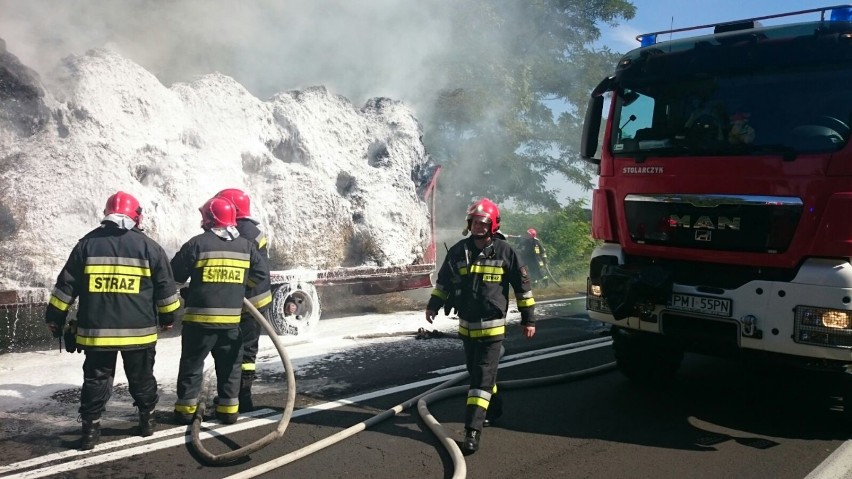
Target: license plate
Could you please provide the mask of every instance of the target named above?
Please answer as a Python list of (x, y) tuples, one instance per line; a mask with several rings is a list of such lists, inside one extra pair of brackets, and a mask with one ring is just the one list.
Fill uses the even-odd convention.
[(668, 303), (668, 308), (718, 316), (730, 317), (732, 312), (732, 303), (730, 299), (676, 293), (673, 293)]

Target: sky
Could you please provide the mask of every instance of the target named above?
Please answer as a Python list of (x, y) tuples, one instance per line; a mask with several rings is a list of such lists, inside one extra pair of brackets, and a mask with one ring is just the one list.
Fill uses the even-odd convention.
[[(820, 2), (812, 0), (783, 0), (761, 1), (726, 0), (631, 0), (636, 9), (636, 16), (631, 20), (624, 22), (616, 28), (602, 27), (602, 44), (609, 46), (614, 51), (625, 52), (639, 46), (635, 38), (638, 34), (758, 17), (811, 9), (839, 4), (843, 2)], [(801, 17), (802, 21), (819, 18), (817, 13)], [(764, 21), (766, 25), (779, 22), (773, 19)]]

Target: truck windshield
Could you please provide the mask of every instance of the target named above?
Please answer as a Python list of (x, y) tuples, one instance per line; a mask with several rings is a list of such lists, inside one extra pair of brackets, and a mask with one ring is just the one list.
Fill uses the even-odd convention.
[(755, 155), (778, 153), (793, 156), (802, 153), (832, 152), (842, 148), (849, 139), (852, 116), (852, 70), (849, 66), (832, 66), (816, 70), (811, 68), (788, 71), (773, 69), (717, 76), (710, 74), (699, 77), (662, 78), (656, 75), (652, 78), (643, 78), (640, 74), (624, 79), (615, 94), (615, 104), (610, 149), (616, 155), (652, 154), (662, 156)]

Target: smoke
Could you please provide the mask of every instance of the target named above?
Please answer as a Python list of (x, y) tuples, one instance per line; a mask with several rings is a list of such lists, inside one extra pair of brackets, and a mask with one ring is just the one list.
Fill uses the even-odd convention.
[(43, 74), (53, 68), (61, 58), (71, 54), (81, 54), (90, 49), (107, 47), (143, 66), (168, 87), (175, 82), (188, 82), (198, 75), (219, 72), (234, 78), (261, 100), (277, 92), (320, 85), (359, 104), (371, 97), (388, 97), (403, 101), (418, 111), (426, 107), (442, 84), (440, 72), (429, 70), (430, 58), (457, 54), (458, 45), (452, 45), (449, 33), (452, 11), (440, 2), (389, 0), (352, 1), (346, 0), (256, 0), (241, 2), (222, 0), (123, 0), (119, 2), (48, 0), (25, 2), (17, 0), (0, 0), (0, 37), (6, 40), (8, 49), (24, 63)]
[[(507, 55), (516, 55), (518, 42), (536, 48), (541, 38), (530, 35), (530, 25), (537, 25), (536, 8), (524, 8), (522, 2), (427, 0), (254, 0), (239, 2), (224, 0), (74, 0), (41, 0), (33, 2), (0, 0), (0, 36), (21, 62), (45, 76), (67, 55), (81, 55), (90, 49), (106, 47), (142, 66), (168, 87), (177, 82), (190, 82), (197, 76), (217, 72), (231, 77), (263, 101), (276, 93), (321, 85), (361, 106), (370, 98), (385, 97), (406, 103), (425, 127), (427, 146), (438, 133), (431, 126), (438, 95), (476, 84), (495, 71), (477, 71), (476, 66)], [(462, 179), (475, 178), (490, 185), (489, 190), (506, 194), (519, 189), (506, 181), (533, 184), (536, 178), (494, 174), (494, 155), (491, 151), (451, 151), (457, 171), (443, 177), (444, 186), (454, 184), (452, 190), (463, 191)], [(505, 104), (467, 105), (474, 111), (470, 125), (481, 131), (500, 131), (500, 112), (512, 99)], [(467, 85), (449, 84), (446, 67), (469, 64)], [(460, 198), (461, 204), (486, 191), (471, 192), (470, 198)], [(500, 145), (504, 152), (516, 149), (515, 144)], [(575, 78), (562, 78), (565, 84), (575, 83)]]

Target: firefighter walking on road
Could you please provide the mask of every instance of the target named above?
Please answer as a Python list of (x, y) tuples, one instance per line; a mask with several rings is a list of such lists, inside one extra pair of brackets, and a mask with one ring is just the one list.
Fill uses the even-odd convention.
[(168, 258), (160, 246), (141, 231), (142, 208), (132, 195), (119, 191), (107, 200), (101, 225), (78, 241), (58, 277), (46, 311), (46, 322), (54, 336), (59, 337), (62, 333), (70, 307), (79, 297), (75, 336), (72, 329), (66, 331), (66, 351), (85, 351), (80, 412), (82, 423), (81, 450), (93, 449), (99, 441), (101, 415), (111, 395), (118, 353), (121, 353), (130, 393), (138, 410), (140, 436), (151, 436), (156, 424), (152, 413), (158, 401), (158, 385), (153, 371), (158, 328), (170, 329), (181, 312), (179, 297)]
[(506, 333), (506, 314), (508, 309), (509, 289), (513, 289), (521, 316), (522, 333), (527, 339), (535, 335), (534, 299), (526, 266), (509, 243), (495, 236), (499, 229), (500, 216), (497, 205), (486, 198), (473, 204), (467, 211), (467, 227), (463, 233), (471, 232), (471, 237), (458, 242), (450, 248), (438, 273), (435, 286), (425, 311), (426, 321), (432, 323), (439, 309), (443, 307), (446, 314), (452, 307), (457, 310), (459, 318), (459, 334), (463, 343), (466, 366), (470, 376), (469, 390), (466, 403), (465, 426), (466, 432), (461, 449), (468, 454), (478, 451), (482, 428), (489, 425), (502, 414), (502, 399), (497, 390), (496, 379), (499, 361), (503, 351), (502, 343)]
[(266, 307), (271, 301), (268, 267), (254, 242), (240, 236), (236, 228), (236, 206), (227, 198), (213, 197), (200, 208), (204, 232), (185, 243), (171, 261), (177, 282), (183, 283), (190, 280), (186, 296), (186, 310), (183, 321), (181, 357), (177, 381), (177, 398), (174, 411), (176, 421), (183, 424), (191, 423), (197, 408), (202, 386), (204, 361), (209, 353), (214, 357), (218, 397), (215, 414), (222, 423), (231, 424), (237, 422), (239, 409), (240, 366), (243, 344), (239, 328), (244, 296), (258, 309)]
[[(259, 339), (261, 327), (248, 311), (243, 310), (240, 324), (240, 329), (243, 340), (243, 353), (241, 365), (241, 376), (239, 394), (239, 412), (248, 412), (254, 409), (252, 394), (252, 385), (256, 378), (256, 360), (259, 344)], [(251, 216), (251, 201), (249, 195), (239, 189), (224, 189), (215, 196), (229, 199), (233, 202), (236, 209), (236, 227), (241, 237), (247, 238), (255, 243), (264, 260), (268, 262), (267, 238), (258, 226), (259, 222)], [(269, 305), (259, 311), (268, 319)]]

